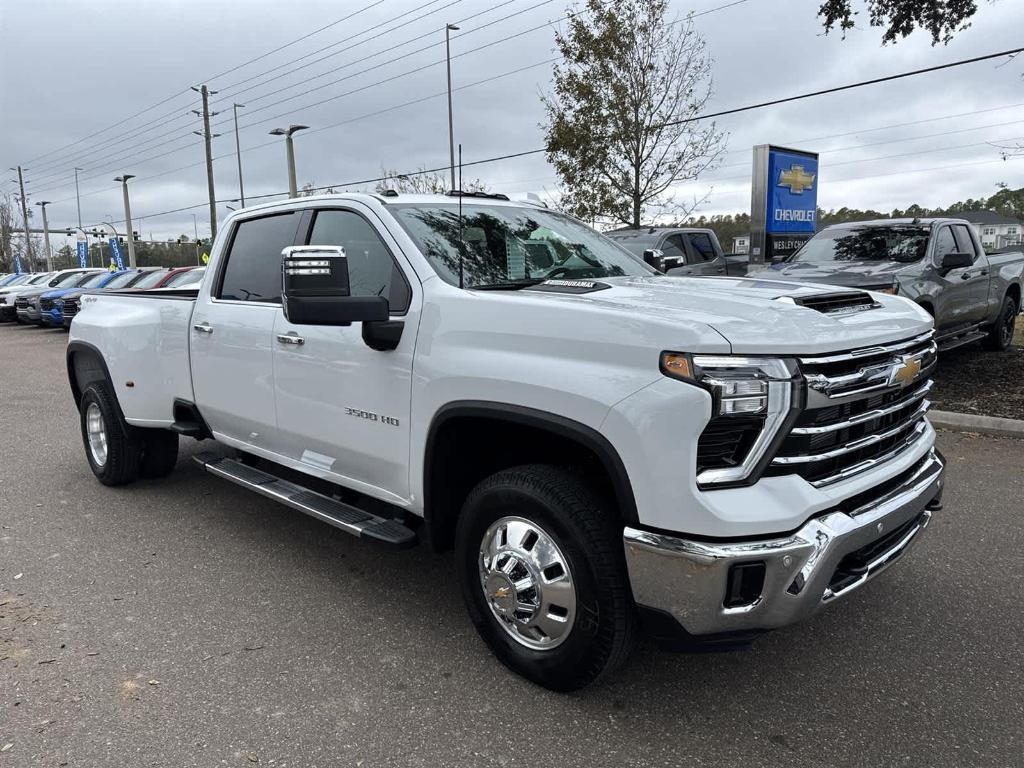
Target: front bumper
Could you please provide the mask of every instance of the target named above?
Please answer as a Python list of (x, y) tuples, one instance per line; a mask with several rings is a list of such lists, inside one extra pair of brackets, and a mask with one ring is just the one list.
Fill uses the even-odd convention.
[[(794, 623), (845, 596), (892, 564), (919, 536), (930, 520), (931, 510), (939, 506), (944, 481), (945, 463), (938, 451), (932, 450), (893, 487), (887, 487), (871, 501), (855, 500), (856, 508), (832, 510), (810, 520), (794, 533), (765, 540), (726, 542), (694, 540), (626, 527), (624, 541), (628, 571), (635, 600), (643, 608), (671, 616), (689, 636), (717, 636), (772, 629)], [(740, 570), (753, 575), (738, 582)], [(763, 582), (757, 583), (757, 573), (763, 573)]]
[(45, 325), (53, 327), (63, 327), (63, 317), (60, 311), (55, 309), (48, 311), (42, 312), (40, 318), (40, 322)]
[(24, 322), (28, 322), (41, 323), (41, 313), (38, 307), (34, 307), (30, 305), (26, 308), (17, 308), (17, 317)]

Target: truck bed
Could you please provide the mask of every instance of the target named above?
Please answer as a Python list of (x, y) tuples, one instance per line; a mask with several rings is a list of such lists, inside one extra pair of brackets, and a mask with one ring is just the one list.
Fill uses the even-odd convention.
[(164, 427), (173, 423), (173, 399), (193, 400), (189, 358), (189, 325), (198, 289), (100, 293), (83, 296), (80, 310), (71, 325), (69, 337), (69, 352), (91, 347), (101, 351), (127, 422), (137, 426)]

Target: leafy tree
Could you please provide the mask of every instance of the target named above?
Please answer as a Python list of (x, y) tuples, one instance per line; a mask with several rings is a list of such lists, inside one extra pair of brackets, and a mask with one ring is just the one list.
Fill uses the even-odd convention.
[[(976, 0), (862, 0), (866, 7), (870, 26), (884, 28), (882, 40), (883, 44), (895, 42), (910, 35), (917, 28), (927, 31), (932, 35), (932, 44), (948, 43), (956, 33), (966, 29), (977, 10)], [(837, 28), (844, 33), (855, 26), (858, 11), (853, 10), (857, 0), (823, 0), (817, 15), (822, 18), (826, 33)]]
[(543, 97), (547, 119), (545, 127), (547, 157), (557, 171), (562, 187), (562, 207), (584, 220), (608, 219), (639, 227), (649, 206), (658, 206), (683, 216), (695, 207), (678, 204), (672, 191), (676, 185), (714, 167), (724, 148), (724, 135), (713, 122), (696, 121), (712, 94), (711, 61), (704, 42), (688, 19), (667, 20), (668, 0), (584, 0), (568, 21), (566, 30), (556, 33), (556, 44), (565, 61), (554, 68), (554, 94)]

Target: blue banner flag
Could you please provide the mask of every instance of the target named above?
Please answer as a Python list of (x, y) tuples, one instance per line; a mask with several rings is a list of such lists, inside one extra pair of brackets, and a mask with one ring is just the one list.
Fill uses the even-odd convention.
[(123, 270), (124, 268), (122, 259), (118, 245), (117, 238), (113, 237), (108, 240), (111, 249), (113, 260), (116, 266), (117, 270)]
[(87, 266), (88, 254), (88, 242), (84, 239), (79, 239), (76, 244), (76, 252), (80, 268), (84, 268)]
[(14, 255), (14, 261), (15, 273), (19, 275), (22, 274), (22, 269), (20, 259), (16, 252)]

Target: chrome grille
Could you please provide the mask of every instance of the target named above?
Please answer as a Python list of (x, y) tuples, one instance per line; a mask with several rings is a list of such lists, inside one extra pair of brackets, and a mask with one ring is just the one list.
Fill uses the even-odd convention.
[(15, 302), (16, 309), (27, 309), (29, 305), (28, 299), (24, 298), (18, 298)]
[(74, 315), (78, 312), (79, 308), (78, 299), (66, 299), (63, 304), (62, 310), (62, 314), (66, 317)]
[(53, 299), (47, 298), (42, 298), (40, 301), (40, 309), (43, 311), (50, 311), (54, 308), (54, 303)]
[(826, 356), (801, 358), (801, 372), (807, 384), (807, 404), (780, 445), (768, 470), (769, 475), (798, 474), (818, 487), (853, 476), (894, 458), (917, 442), (926, 430), (925, 415), (931, 403), (926, 399), (933, 385), (928, 376), (936, 365), (936, 347), (929, 333), (889, 345), (866, 348)]

